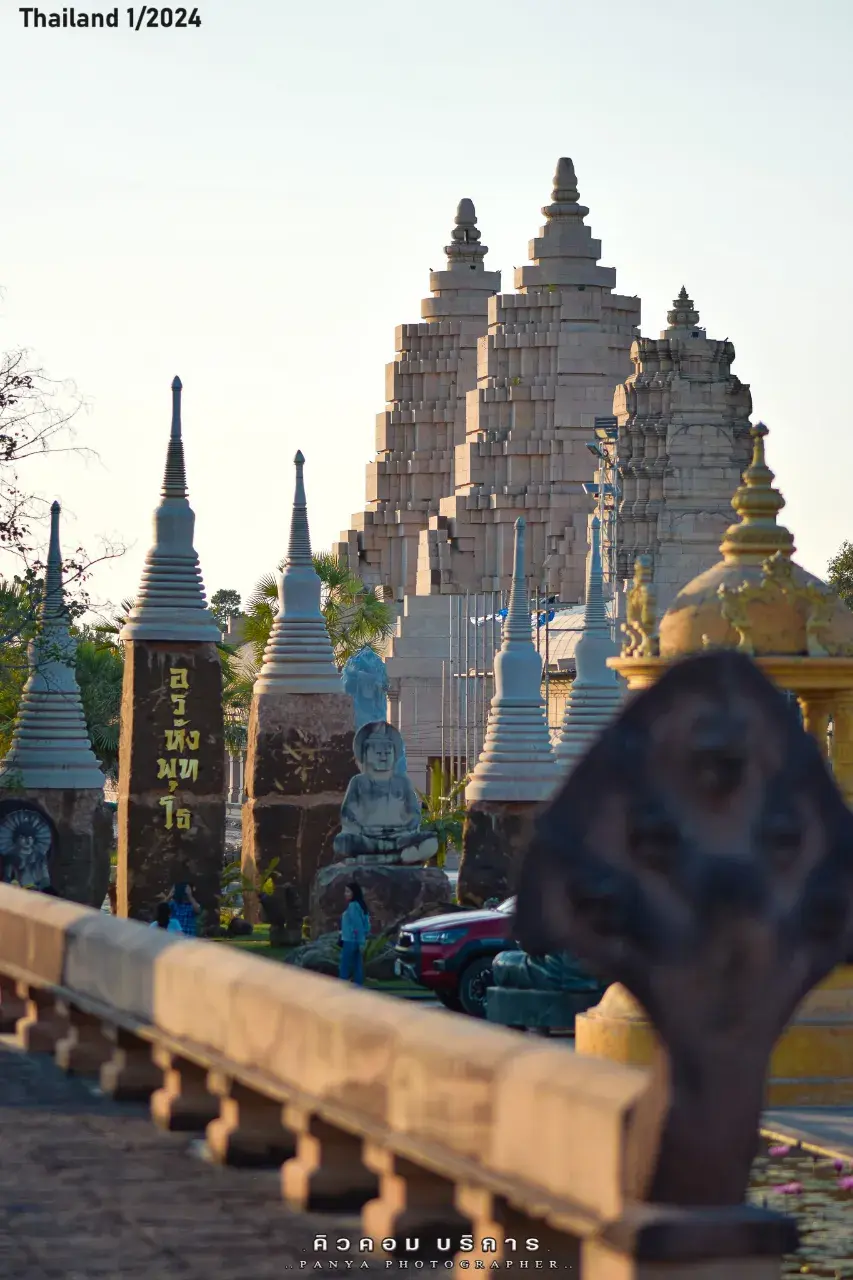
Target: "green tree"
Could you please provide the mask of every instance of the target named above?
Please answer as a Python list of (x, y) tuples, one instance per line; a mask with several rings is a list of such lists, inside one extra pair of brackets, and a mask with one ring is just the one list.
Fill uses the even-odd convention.
[(220, 589), (212, 594), (209, 607), (222, 631), (226, 631), (228, 620), (232, 617), (241, 617), (241, 595), (234, 589)]
[[(394, 619), (392, 610), (332, 553), (323, 552), (313, 556), (313, 563), (322, 585), (321, 607), (339, 668), (360, 649), (368, 646), (378, 650), (393, 631)], [(244, 635), (246, 642), (251, 646), (256, 667), (260, 667), (278, 607), (277, 581), (273, 574), (267, 574), (258, 582), (248, 603)]]
[(76, 656), (76, 673), (91, 744), (108, 778), (116, 779), (118, 774), (118, 756), (120, 715), (124, 666), (123, 653), (119, 645), (109, 643), (97, 634), (84, 633), (78, 640)]
[(463, 792), (468, 781), (467, 777), (452, 782), (443, 769), (440, 761), (434, 761), (430, 769), (428, 793), (418, 792), (422, 807), (422, 828), (433, 828), (438, 836), (439, 847), (434, 860), (439, 867), (445, 866), (448, 846), (461, 850), (464, 825), (467, 809)]
[(829, 582), (841, 598), (849, 607), (853, 608), (853, 545), (845, 539), (837, 553), (828, 563), (827, 576)]

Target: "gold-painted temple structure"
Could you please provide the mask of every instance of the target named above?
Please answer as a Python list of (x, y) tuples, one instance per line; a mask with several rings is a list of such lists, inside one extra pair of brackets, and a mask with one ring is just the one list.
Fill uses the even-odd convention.
[[(806, 728), (815, 736), (848, 803), (853, 804), (853, 613), (829, 586), (793, 562), (794, 538), (776, 519), (785, 502), (765, 461), (765, 425), (752, 427), (753, 457), (731, 502), (740, 520), (727, 530), (720, 548), (722, 560), (683, 588), (658, 622), (650, 560), (639, 557), (627, 603), (624, 645), (620, 657), (609, 660), (633, 692), (651, 686), (672, 663), (710, 648), (733, 648), (752, 657), (768, 677), (799, 700)], [(842, 966), (805, 1000), (774, 1050), (768, 1082), (768, 1105), (853, 1105), (853, 966)], [(576, 1019), (576, 1051), (636, 1065), (651, 1063), (656, 1037), (641, 1008), (621, 986), (613, 985), (596, 1008)]]

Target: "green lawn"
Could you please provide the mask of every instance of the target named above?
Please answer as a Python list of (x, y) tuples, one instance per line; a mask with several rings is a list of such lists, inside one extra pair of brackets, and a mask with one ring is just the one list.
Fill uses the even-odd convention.
[[(254, 933), (249, 937), (241, 938), (216, 938), (216, 942), (257, 955), (265, 959), (283, 962), (294, 948), (287, 947), (273, 948), (269, 946), (269, 926), (265, 924), (255, 925)], [(365, 984), (367, 988), (410, 999), (432, 999), (431, 993), (411, 983), (397, 979), (382, 981), (368, 979)]]

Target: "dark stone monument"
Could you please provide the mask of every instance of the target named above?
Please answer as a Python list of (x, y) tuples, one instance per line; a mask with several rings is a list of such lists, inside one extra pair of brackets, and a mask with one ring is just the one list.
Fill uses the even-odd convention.
[(52, 889), (57, 895), (95, 907), (101, 907), (109, 885), (112, 816), (103, 799), (104, 776), (91, 747), (75, 672), (75, 649), (64, 599), (59, 531), (60, 506), (56, 501), (51, 507), (51, 533), (37, 637), (29, 645), (29, 676), (23, 691), (10, 750), (0, 766), (0, 873), (5, 882), (38, 889)]
[(572, 951), (609, 981), (622, 984), (645, 1009), (664, 1047), (656, 1060), (657, 1101), (635, 1125), (636, 1145), (629, 1153), (627, 1195), (674, 1206), (735, 1206), (743, 1201), (757, 1146), (766, 1075), (772, 1048), (803, 997), (849, 954), (853, 940), (853, 819), (813, 739), (806, 733), (784, 697), (745, 655), (719, 651), (689, 659), (670, 668), (653, 688), (638, 695), (577, 764), (562, 789), (541, 816), (520, 872), (516, 933), (523, 947), (539, 952)]
[(218, 930), (220, 877), (224, 858), (225, 788), (221, 661), (217, 647), (220, 630), (207, 608), (198, 558), (193, 546), (194, 514), (188, 503), (181, 425), (181, 382), (176, 378), (172, 384), (173, 416), (161, 501), (154, 515), (154, 545), (147, 555), (138, 597), (121, 634), (125, 653), (119, 757), (117, 914), (145, 920), (153, 918), (156, 906), (175, 882), (189, 881), (202, 908), (199, 932)]
[[(333, 839), (340, 826), (340, 810), (348, 784), (355, 771), (352, 749), (354, 718), (352, 698), (343, 689), (321, 609), (321, 582), (313, 567), (303, 475), (304, 455), (296, 453), (296, 483), (288, 554), (279, 583), (279, 608), (254, 688), (249, 722), (243, 812), (242, 869), (247, 877), (259, 885), (270, 863), (279, 858), (275, 891), (265, 914), (276, 913), (281, 927), (299, 942), (303, 917), (307, 914), (312, 883), (318, 870), (333, 860)], [(246, 903), (250, 914), (257, 919), (258, 904)]]

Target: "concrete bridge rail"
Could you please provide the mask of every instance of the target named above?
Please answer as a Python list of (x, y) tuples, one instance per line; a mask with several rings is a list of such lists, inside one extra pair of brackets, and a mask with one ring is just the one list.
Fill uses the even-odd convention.
[[(651, 1103), (646, 1072), (566, 1053), (564, 1049), (441, 1011), (427, 1010), (201, 940), (187, 940), (56, 899), (0, 884), (0, 1022), (29, 1053), (49, 1053), (68, 1072), (99, 1077), (102, 1090), (118, 1099), (149, 1099), (153, 1121), (164, 1128), (204, 1132), (212, 1159), (228, 1164), (281, 1166), (282, 1195), (291, 1207), (309, 1212), (359, 1212), (362, 1237), (376, 1242), (365, 1259), (398, 1267), (404, 1239), (455, 1239), (455, 1272), (498, 1262), (507, 1269), (571, 1270), (585, 1280), (711, 1280), (725, 1276), (764, 1280), (780, 1274), (780, 1256), (793, 1245), (789, 1221), (748, 1207), (696, 1210), (633, 1203), (628, 1194), (641, 1117)], [(381, 1241), (397, 1240), (397, 1250), (382, 1252)], [(332, 1257), (318, 1244), (317, 1263)]]

